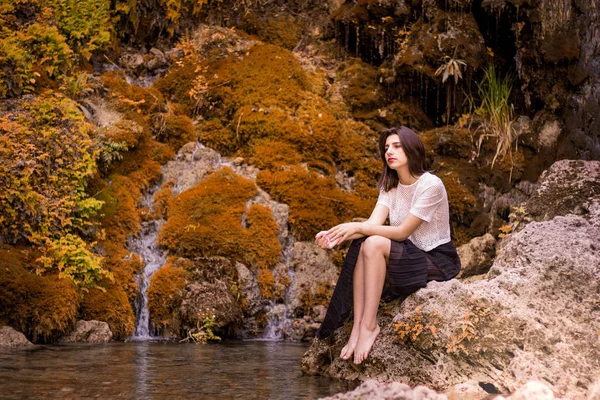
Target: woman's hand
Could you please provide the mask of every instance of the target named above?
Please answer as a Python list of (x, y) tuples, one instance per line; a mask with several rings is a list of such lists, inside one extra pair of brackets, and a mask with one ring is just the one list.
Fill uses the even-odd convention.
[(341, 241), (332, 241), (329, 236), (329, 231), (321, 231), (316, 235), (315, 240), (318, 246), (319, 245), (321, 248), (326, 249), (331, 249)]
[(349, 223), (344, 223), (336, 226), (327, 231), (327, 236), (331, 242), (340, 243), (346, 240), (352, 236), (361, 232), (362, 223), (356, 222), (351, 222)]

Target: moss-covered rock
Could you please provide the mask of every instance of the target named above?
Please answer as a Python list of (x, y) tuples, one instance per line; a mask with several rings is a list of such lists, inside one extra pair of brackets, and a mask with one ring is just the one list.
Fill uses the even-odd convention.
[(107, 322), (113, 334), (114, 339), (122, 340), (132, 335), (134, 331), (135, 318), (133, 310), (127, 294), (123, 288), (114, 284), (107, 283), (104, 290), (92, 289), (84, 296), (79, 313), (81, 319), (90, 320), (97, 320)]
[(36, 258), (40, 254), (25, 248), (7, 246), (0, 250), (0, 321), (22, 332), (33, 342), (54, 342), (69, 331), (75, 322), (81, 297), (75, 285), (69, 279), (59, 279), (56, 273), (40, 276), (35, 273)]

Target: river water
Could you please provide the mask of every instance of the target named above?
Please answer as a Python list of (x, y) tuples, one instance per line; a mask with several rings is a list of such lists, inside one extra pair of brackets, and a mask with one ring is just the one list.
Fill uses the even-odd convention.
[(199, 345), (190, 343), (131, 342), (125, 343), (119, 342), (97, 345), (74, 344), (50, 346), (40, 346), (31, 350), (0, 350), (0, 399), (42, 398), (47, 399), (84, 399), (93, 398), (156, 399), (311, 399), (328, 396), (351, 389), (347, 383), (320, 377), (302, 376), (300, 368), (301, 355), (308, 349), (306, 344), (283, 342), (249, 341), (230, 341), (220, 344)]

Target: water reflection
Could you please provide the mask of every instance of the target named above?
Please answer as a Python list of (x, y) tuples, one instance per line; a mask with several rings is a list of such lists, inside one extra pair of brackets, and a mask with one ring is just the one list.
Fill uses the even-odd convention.
[(228, 342), (217, 345), (203, 345), (148, 342), (112, 343), (104, 345), (77, 345), (43, 346), (33, 350), (5, 351), (0, 352), (0, 396), (7, 399), (36, 398), (111, 398), (146, 399), (183, 398), (238, 399), (312, 399), (329, 395), (350, 389), (345, 383), (324, 378), (302, 376), (300, 369), (300, 358), (307, 348), (305, 344), (252, 341), (248, 342)]

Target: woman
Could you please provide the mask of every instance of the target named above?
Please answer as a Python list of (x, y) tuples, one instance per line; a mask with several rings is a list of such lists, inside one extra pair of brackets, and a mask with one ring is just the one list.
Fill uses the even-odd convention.
[[(353, 240), (349, 249), (325, 318), (317, 335), (321, 338), (326, 337), (343, 324), (353, 306), (354, 311), (353, 328), (348, 342), (341, 352), (340, 357), (347, 360), (354, 354), (354, 363), (359, 364), (366, 359), (380, 330), (377, 321), (377, 312), (381, 296), (387, 301), (410, 294), (423, 287), (431, 280), (444, 281), (455, 277), (460, 269), (460, 261), (455, 248), (451, 242), (447, 193), (441, 180), (425, 170), (425, 149), (417, 134), (405, 126), (382, 131), (379, 142), (379, 148), (383, 163), (383, 172), (377, 186), (380, 192), (377, 203), (369, 219), (365, 222), (344, 223), (316, 234), (316, 242), (321, 248), (329, 249), (346, 240)], [(390, 225), (383, 225), (388, 217)]]

